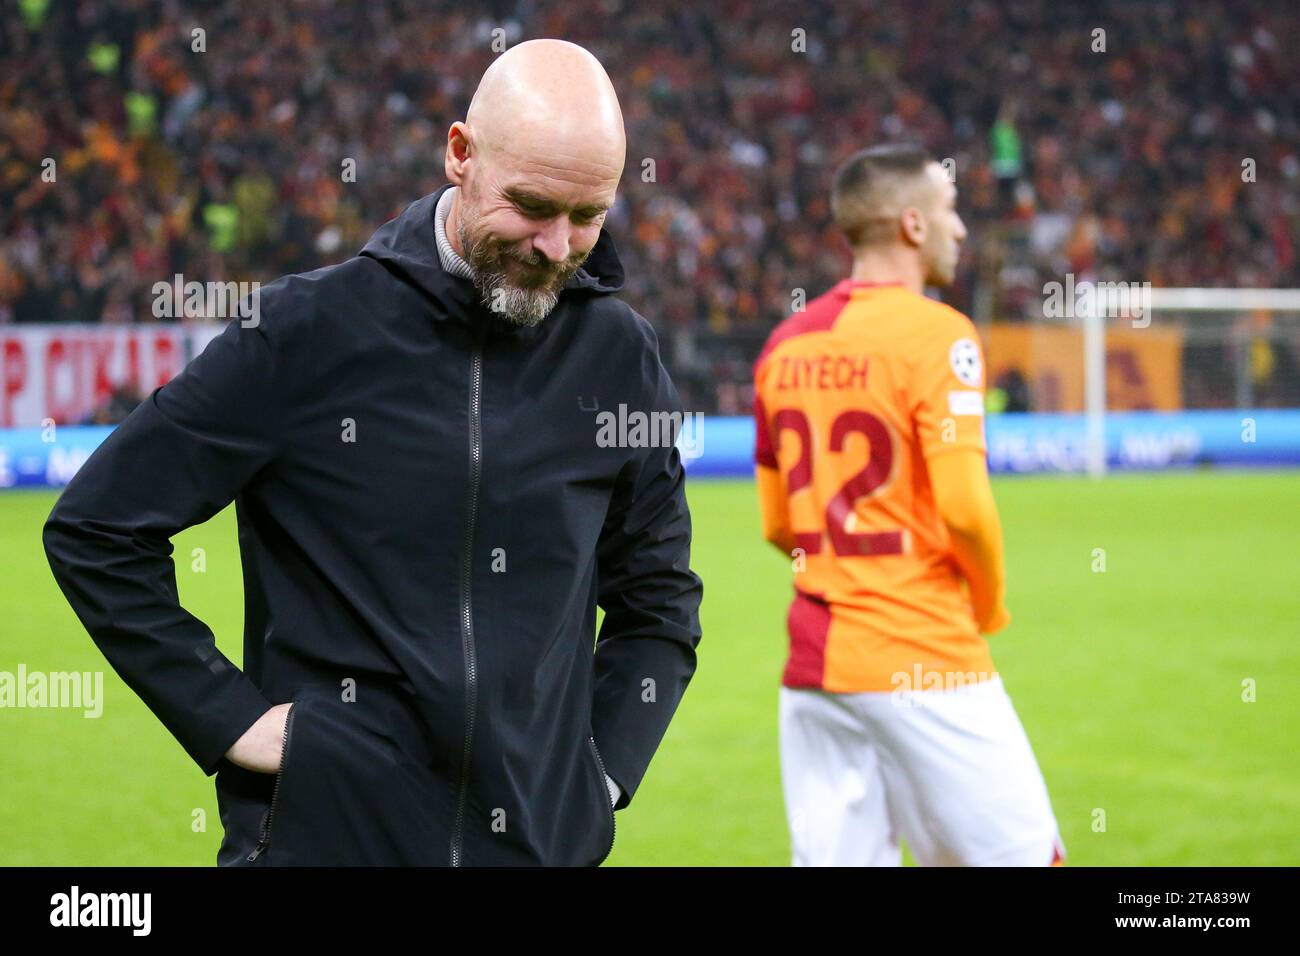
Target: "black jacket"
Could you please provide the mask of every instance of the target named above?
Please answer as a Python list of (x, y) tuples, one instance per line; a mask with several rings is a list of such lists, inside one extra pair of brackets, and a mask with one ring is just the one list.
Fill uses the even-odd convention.
[[(472, 284), (441, 270), (432, 215), (441, 190), (414, 202), (347, 262), (273, 282), (261, 290), (257, 325), (234, 319), (180, 375), (151, 394), (90, 457), (64, 491), (44, 527), (45, 550), (58, 583), (102, 653), (215, 783), (225, 835), (218, 864), (598, 864), (612, 848), (614, 825), (604, 772), (621, 787), (620, 809), (633, 797), (695, 669), (702, 584), (689, 567), (690, 523), (678, 450), (661, 443), (606, 447), (596, 437), (601, 412), (681, 411), (650, 324), (617, 298), (624, 272), (606, 232), (545, 321), (533, 328), (514, 327), (479, 304)], [(178, 604), (170, 536), (215, 514), (234, 499), (246, 592), (243, 672), (217, 650), (211, 630)], [(244, 771), (223, 754), (273, 704), (291, 701), (284, 760), (277, 775)], [(596, 605), (606, 613), (596, 641)]]

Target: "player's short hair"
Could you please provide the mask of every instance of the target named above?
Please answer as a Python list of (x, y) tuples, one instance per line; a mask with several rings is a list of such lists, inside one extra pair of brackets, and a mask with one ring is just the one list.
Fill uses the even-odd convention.
[(912, 180), (923, 176), (928, 165), (935, 160), (922, 146), (906, 143), (889, 143), (862, 149), (848, 157), (835, 171), (831, 192), (831, 210), (836, 224), (855, 248), (890, 242), (897, 237), (897, 218), (906, 203), (900, 202), (899, 191)]

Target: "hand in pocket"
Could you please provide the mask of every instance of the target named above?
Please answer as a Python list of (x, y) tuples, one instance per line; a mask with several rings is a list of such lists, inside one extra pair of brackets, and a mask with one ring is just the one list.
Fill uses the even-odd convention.
[(292, 703), (276, 704), (261, 716), (236, 742), (224, 756), (234, 764), (248, 770), (270, 774), (278, 773), (281, 763), (285, 726)]

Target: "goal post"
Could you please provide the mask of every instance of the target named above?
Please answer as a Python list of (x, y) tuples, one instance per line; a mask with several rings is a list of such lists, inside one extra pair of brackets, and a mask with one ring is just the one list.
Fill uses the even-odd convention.
[(1222, 371), (1232, 376), (1232, 407), (1245, 410), (1255, 406), (1253, 343), (1258, 340), (1285, 342), (1300, 351), (1300, 289), (1220, 288), (1142, 288), (1143, 302), (1122, 302), (1121, 311), (1125, 319), (1108, 318), (1109, 311), (1099, 303), (1082, 314), (1085, 430), (1087, 473), (1096, 478), (1107, 474), (1107, 322), (1131, 322), (1135, 329), (1177, 323), (1190, 341), (1222, 345), (1224, 352), (1232, 356), (1232, 368)]

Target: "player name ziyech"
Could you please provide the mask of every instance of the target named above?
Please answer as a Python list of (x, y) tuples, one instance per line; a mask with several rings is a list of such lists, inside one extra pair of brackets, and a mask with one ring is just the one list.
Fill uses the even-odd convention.
[(148, 936), (151, 930), (151, 892), (93, 893), (81, 894), (79, 886), (73, 885), (69, 893), (56, 893), (51, 898), (50, 925), (56, 927), (130, 927), (134, 936)]
[(785, 356), (779, 359), (775, 389), (779, 391), (797, 389), (838, 390), (853, 388), (866, 388), (868, 359), (864, 356), (859, 358), (843, 355), (823, 354), (815, 357)]

